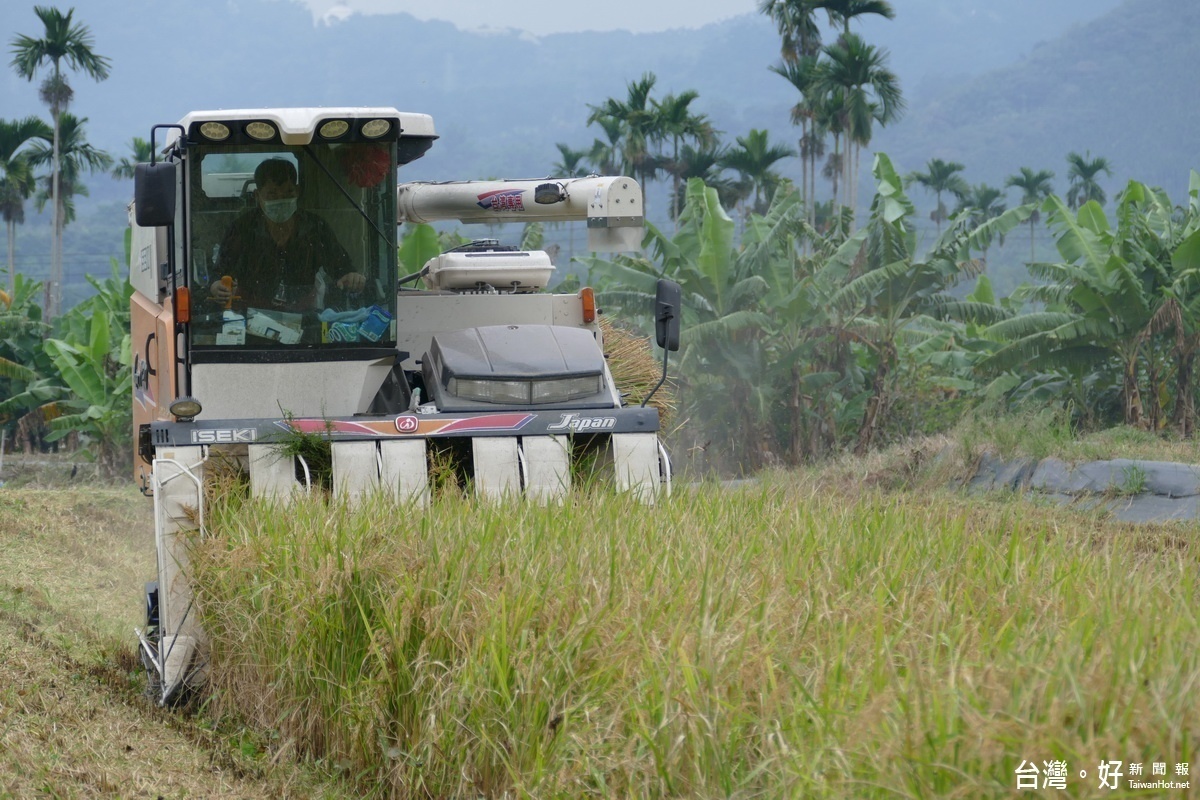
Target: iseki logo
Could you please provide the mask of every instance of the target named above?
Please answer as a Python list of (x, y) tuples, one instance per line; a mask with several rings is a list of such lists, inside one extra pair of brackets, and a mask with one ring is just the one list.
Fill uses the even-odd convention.
[(191, 434), (191, 442), (196, 444), (250, 443), (256, 440), (257, 431), (253, 428), (237, 429), (193, 430)]

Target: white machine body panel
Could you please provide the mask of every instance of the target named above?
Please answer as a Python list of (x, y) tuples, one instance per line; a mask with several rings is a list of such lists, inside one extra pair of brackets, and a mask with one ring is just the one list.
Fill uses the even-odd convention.
[(412, 501), (422, 508), (429, 506), (431, 492), (429, 488), (426, 443), (424, 439), (411, 440), (384, 440), (379, 442), (381, 466), (381, 483), (400, 502)]
[(472, 439), (475, 489), (478, 496), (493, 500), (519, 497), (521, 488), (518, 443), (516, 437), (476, 437)]
[(280, 417), (285, 412), (300, 416), (349, 416), (366, 410), (392, 366), (391, 358), (374, 361), (326, 361), (306, 363), (260, 364), (195, 364), (192, 368), (192, 395), (203, 400), (203, 419), (235, 419)]
[(159, 624), (162, 634), (159, 652), (163, 699), (172, 694), (183, 684), (202, 681), (202, 666), (195, 665), (197, 648), (203, 647), (203, 636), (193, 606), (188, 574), (189, 562), (188, 554), (189, 542), (202, 527), (202, 492), (205, 456), (202, 447), (181, 447), (161, 451), (154, 462), (153, 488), (158, 569), (158, 603)]
[(612, 434), (613, 457), (616, 475), (616, 484), (619, 491), (631, 491), (638, 500), (647, 504), (654, 504), (660, 484), (660, 472), (659, 449), (657, 435), (652, 433)]
[(333, 480), (333, 493), (336, 498), (357, 499), (378, 489), (380, 484), (378, 448), (375, 441), (349, 441), (331, 443), (331, 449)]
[(250, 444), (248, 447), (251, 496), (255, 498), (272, 499), (288, 503), (301, 485), (296, 481), (294, 458), (281, 454), (277, 447), (269, 444)]
[(525, 465), (526, 482), (525, 487), (525, 496), (529, 499), (543, 505), (556, 501), (561, 501), (571, 489), (570, 456), (567, 440), (563, 437), (555, 436), (540, 436), (536, 437), (523, 437), (520, 445)]

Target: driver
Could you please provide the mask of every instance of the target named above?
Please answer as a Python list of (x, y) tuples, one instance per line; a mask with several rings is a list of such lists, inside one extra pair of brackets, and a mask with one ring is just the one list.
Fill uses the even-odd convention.
[(212, 297), (227, 306), (232, 298), (249, 307), (299, 312), (318, 310), (324, 301), (319, 292), (318, 272), (324, 271), (323, 279), (348, 292), (360, 292), (365, 284), (364, 275), (354, 271), (349, 257), (326, 222), (315, 214), (297, 209), (299, 187), (295, 165), (287, 159), (273, 158), (261, 162), (254, 171), (256, 206), (235, 219), (221, 244), (216, 266), (219, 276), (231, 276), (232, 286), (220, 277), (209, 286)]

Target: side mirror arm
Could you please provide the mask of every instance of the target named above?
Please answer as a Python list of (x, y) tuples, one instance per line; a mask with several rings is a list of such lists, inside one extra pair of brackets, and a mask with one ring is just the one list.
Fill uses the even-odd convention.
[(681, 306), (682, 291), (679, 283), (666, 279), (658, 279), (654, 304), (654, 314), (657, 345), (663, 349), (663, 371), (660, 380), (642, 401), (641, 406), (645, 406), (666, 380), (667, 375), (669, 352), (679, 350)]

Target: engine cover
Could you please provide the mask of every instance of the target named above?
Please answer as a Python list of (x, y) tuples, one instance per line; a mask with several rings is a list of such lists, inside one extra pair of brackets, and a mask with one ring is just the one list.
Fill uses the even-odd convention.
[(425, 384), (441, 411), (506, 408), (611, 408), (616, 405), (601, 350), (591, 331), (565, 326), (539, 325), (496, 325), (435, 334), (429, 353), (423, 361)]

